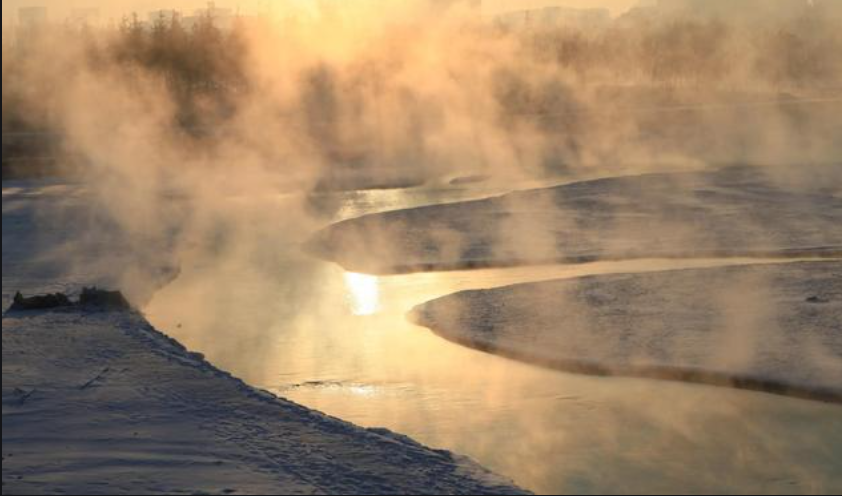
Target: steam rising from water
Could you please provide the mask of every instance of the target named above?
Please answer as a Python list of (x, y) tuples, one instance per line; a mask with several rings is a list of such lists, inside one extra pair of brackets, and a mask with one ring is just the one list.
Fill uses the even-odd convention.
[[(806, 181), (798, 163), (839, 163), (842, 157), (840, 96), (842, 39), (837, 19), (807, 16), (781, 25), (732, 26), (725, 22), (678, 19), (663, 23), (618, 24), (595, 32), (572, 29), (509, 32), (465, 18), (456, 8), (450, 16), (431, 15), (419, 2), (384, 2), (376, 9), (351, 2), (335, 3), (337, 9), (254, 24), (239, 32), (243, 50), (240, 59), (246, 83), (235, 84), (222, 103), (202, 93), (193, 101), (197, 125), (183, 126), (179, 96), (162, 73), (109, 57), (103, 48), (116, 33), (95, 31), (84, 36), (57, 31), (34, 41), (14, 66), (3, 53), (4, 112), (12, 96), (34, 122), (62, 132), (68, 157), (96, 201), (81, 223), (81, 233), (62, 248), (74, 260), (108, 232), (128, 259), (101, 259), (134, 301), (144, 303), (159, 282), (148, 269), (168, 261), (195, 269), (181, 279), (190, 299), (169, 303), (185, 308), (195, 339), (222, 368), (236, 368), (241, 376), (261, 377), (296, 333), (318, 333), (322, 340), (282, 364), (290, 370), (315, 361), (320, 371), (340, 369), (341, 364), (318, 359), (353, 317), (342, 309), (325, 307), (319, 291), (349, 291), (355, 317), (375, 316), (387, 295), (373, 276), (346, 274), (343, 287), (314, 288), (329, 270), (323, 264), (289, 256), (341, 206), (315, 201), (313, 191), (364, 184), (444, 183), (458, 177), (484, 178), (505, 188), (525, 180), (550, 181), (657, 170), (681, 170), (734, 162), (791, 165), (780, 181), (791, 185)], [(642, 396), (632, 386), (596, 433), (577, 432), (573, 421), (561, 435), (578, 439), (589, 435), (621, 453), (626, 433), (623, 419), (646, 417), (678, 434), (662, 443), (678, 442), (688, 450), (711, 443), (694, 422), (696, 408), (712, 402), (705, 396), (677, 404), (647, 388)], [(484, 390), (476, 409), (507, 402), (510, 388), (529, 388), (534, 374), (512, 379), (509, 367), (487, 368), (434, 355), (395, 340), (389, 354), (363, 349), (394, 371), (407, 359), (437, 367), (459, 363), (470, 383)], [(553, 247), (528, 225), (508, 225), (494, 250), (542, 255)], [(749, 427), (751, 408), (738, 401), (717, 408), (714, 416), (724, 424)], [(728, 301), (729, 321), (760, 326), (764, 321), (744, 312), (765, 311), (760, 292), (748, 307)], [(540, 439), (554, 409), (535, 409), (532, 437)], [(842, 189), (838, 166), (820, 180), (838, 195)], [(571, 459), (570, 480), (594, 460)], [(763, 454), (784, 451), (774, 439), (763, 437)], [(638, 456), (649, 463), (648, 453), (619, 454), (626, 466)], [(718, 358), (740, 361), (742, 348)], [(832, 437), (841, 433), (837, 422), (828, 429)], [(804, 467), (805, 480), (812, 480), (812, 467)], [(734, 297), (754, 292), (749, 286)]]

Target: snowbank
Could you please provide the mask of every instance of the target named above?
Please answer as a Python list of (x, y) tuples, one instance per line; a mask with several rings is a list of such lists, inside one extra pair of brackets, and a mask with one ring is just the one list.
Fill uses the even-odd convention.
[(842, 165), (792, 167), (787, 171), (771, 168), (732, 167), (712, 172), (653, 174), (588, 181), (544, 189), (522, 191), (490, 199), (419, 208), (371, 215), (338, 223), (317, 234), (308, 246), (314, 253), (355, 272), (388, 273), (480, 267), (641, 258), (755, 256), (839, 256), (842, 249)]
[[(193, 494), (396, 494), (524, 494), (519, 488), (465, 458), (422, 446), (405, 437), (380, 429), (364, 429), (301, 407), (244, 384), (150, 327), (141, 314), (133, 311), (92, 311), (90, 307), (74, 306), (50, 311), (6, 312), (2, 324), (2, 461), (3, 493), (134, 494), (176, 493)], [(56, 291), (72, 294), (86, 284), (107, 285), (118, 280), (110, 270), (132, 268), (131, 275), (156, 265), (123, 246), (116, 235), (87, 240), (75, 239), (91, 231), (69, 221), (90, 219), (79, 189), (60, 186), (53, 189), (35, 184), (3, 185), (3, 305), (7, 309), (16, 290), (29, 294)], [(100, 246), (102, 240), (114, 240), (114, 245)], [(154, 283), (154, 276), (142, 288)]]
[(427, 448), (385, 430), (365, 430), (296, 405), (245, 385), (151, 328), (139, 313), (87, 312), (76, 309), (61, 312), (18, 312), (4, 316), (2, 337), (3, 383), (3, 492), (18, 494), (64, 492), (78, 494), (198, 493), (297, 494), (382, 494), (386, 493), (439, 494), (521, 494), (511, 483), (486, 472), (469, 460)]
[(723, 267), (634, 274), (604, 275), (511, 286), (497, 289), (461, 292), (435, 300), (415, 309), (411, 318), (443, 337), (482, 350), (562, 370), (595, 375), (616, 375), (677, 380), (749, 389), (833, 402), (842, 402), (842, 260)]

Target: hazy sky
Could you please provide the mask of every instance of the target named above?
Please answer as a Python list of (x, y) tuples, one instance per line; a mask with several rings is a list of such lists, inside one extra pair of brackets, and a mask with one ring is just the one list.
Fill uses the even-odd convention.
[[(72, 8), (99, 7), (104, 18), (120, 16), (125, 13), (135, 11), (140, 13), (163, 8), (174, 8), (188, 12), (207, 5), (206, 0), (2, 0), (2, 14), (5, 23), (15, 20), (17, 8), (29, 6), (46, 6), (50, 11), (51, 20), (60, 20), (67, 16)], [(572, 7), (609, 7), (616, 14), (620, 13), (637, 3), (640, 0), (484, 0), (484, 10), (489, 13), (550, 5), (564, 5)], [(244, 13), (253, 12), (262, 6), (274, 4), (305, 3), (312, 0), (216, 0), (216, 6), (221, 7), (239, 8)], [(390, 2), (399, 0), (382, 0)]]
[(640, 2), (640, 0), (484, 0), (484, 8), (490, 11), (512, 10), (550, 5), (561, 5), (580, 8), (603, 7), (610, 8), (615, 15), (622, 13)]

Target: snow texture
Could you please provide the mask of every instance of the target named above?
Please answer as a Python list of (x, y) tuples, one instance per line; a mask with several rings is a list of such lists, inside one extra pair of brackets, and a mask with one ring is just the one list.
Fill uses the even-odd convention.
[(468, 291), (449, 295), (416, 308), (410, 317), (446, 338), (471, 347), (562, 370), (595, 375), (615, 375), (667, 379), (743, 388), (818, 400), (842, 403), (842, 261), (816, 261), (594, 276), (524, 284), (488, 290)]
[(337, 262), (349, 271), (379, 274), (564, 262), (568, 263), (639, 258), (698, 258), (753, 256), (774, 257), (810, 256), (839, 257), (842, 251), (842, 165), (796, 166), (787, 171), (773, 168), (731, 167), (712, 172), (666, 173), (604, 179), (512, 193), (494, 198), (376, 214), (340, 222), (318, 233), (309, 244), (309, 249), (320, 257)]
[[(58, 310), (6, 312), (2, 324), (2, 494), (145, 494), (166, 493), (203, 494), (395, 494), (524, 494), (519, 488), (463, 457), (425, 447), (405, 437), (380, 429), (364, 429), (305, 408), (246, 385), (152, 328), (140, 313), (133, 311), (92, 311), (81, 306)], [(72, 290), (109, 280), (107, 260), (146, 266), (130, 251), (98, 246), (94, 239), (86, 241), (84, 250), (55, 249), (84, 231), (66, 219), (75, 216), (85, 220), (84, 201), (70, 201), (70, 190), (62, 186), (56, 191), (32, 184), (13, 187), (3, 184), (3, 304), (7, 308), (15, 291), (28, 293)], [(49, 214), (60, 204), (62, 221)], [(70, 253), (75, 260), (63, 260)]]

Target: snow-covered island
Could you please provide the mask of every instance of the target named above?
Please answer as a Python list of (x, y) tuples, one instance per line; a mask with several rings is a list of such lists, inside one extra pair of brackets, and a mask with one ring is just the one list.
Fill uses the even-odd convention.
[[(51, 310), (4, 313), (2, 328), (2, 426), (3, 494), (145, 494), (168, 493), (203, 494), (395, 494), (525, 494), (521, 489), (464, 457), (423, 446), (403, 436), (382, 429), (364, 429), (292, 403), (256, 389), (222, 371), (154, 329), (137, 311), (104, 311), (76, 306)], [(73, 264), (62, 265), (63, 242), (72, 238), (77, 227), (67, 221), (84, 202), (73, 187), (58, 185), (52, 187), (3, 184), (3, 306), (8, 309), (16, 290), (28, 294), (79, 290), (83, 285), (113, 282), (104, 259), (129, 256), (130, 250), (87, 244), (85, 250), (73, 252)], [(89, 217), (77, 210), (80, 221)]]
[(668, 379), (735, 387), (842, 403), (842, 306), (842, 181), (842, 164), (789, 167), (735, 166), (707, 171), (661, 173), (601, 179), (515, 192), (483, 200), (452, 203), (369, 215), (334, 224), (318, 233), (308, 246), (313, 252), (352, 271), (381, 274), (419, 271), (640, 259), (744, 257), (808, 262), (634, 274), (615, 274), (457, 293), (420, 306), (411, 315), (412, 320), (459, 344), (570, 372)]
[(420, 271), (648, 258), (677, 258), (842, 256), (842, 164), (802, 165), (785, 170), (768, 167), (730, 167), (710, 172), (660, 173), (586, 181), (542, 189), (519, 191), (484, 200), (431, 206), (370, 215), (338, 223), (318, 233), (308, 246), (312, 252), (351, 271), (381, 274)]
[(523, 284), (487, 290), (467, 291), (449, 295), (417, 307), (410, 317), (441, 336), (464, 345), (561, 370), (585, 374), (625, 376), (675, 380), (741, 388), (842, 404), (842, 260), (826, 261), (780, 263), (666, 271), (636, 274), (612, 274)]

